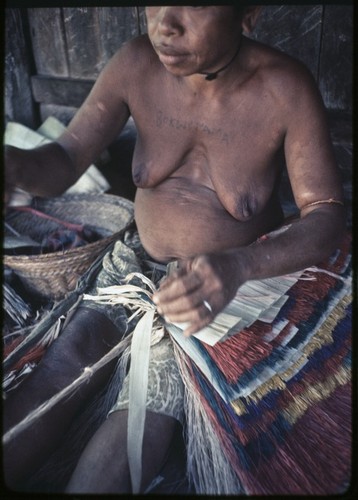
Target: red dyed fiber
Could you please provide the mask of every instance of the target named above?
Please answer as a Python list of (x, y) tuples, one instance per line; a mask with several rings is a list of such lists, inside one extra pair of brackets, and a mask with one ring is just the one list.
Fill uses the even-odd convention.
[[(310, 389), (317, 391), (319, 383), (328, 383), (330, 377), (339, 372), (351, 348), (350, 327), (346, 320), (343, 324), (345, 329), (343, 342), (337, 335), (341, 329), (333, 327), (336, 333), (332, 341), (316, 345), (307, 364), (281, 389), (267, 387), (267, 393), (264, 398), (256, 402), (248, 397), (240, 399), (250, 412), (241, 416), (235, 415), (213, 389), (210, 394), (199, 385), (191, 368), (194, 364), (188, 357), (187, 362), (191, 375), (201, 399), (204, 410), (214, 429), (230, 464), (249, 495), (326, 495), (343, 494), (351, 476), (352, 428), (351, 384), (340, 385), (329, 394), (318, 394), (322, 399), (310, 397)], [(278, 348), (289, 333), (290, 325), (309, 327), (311, 316), (315, 318), (326, 310), (328, 301), (334, 294), (338, 278), (319, 272), (311, 272), (317, 279), (313, 281), (298, 281), (288, 292), (291, 298), (284, 311), (284, 316), (291, 322), (270, 343), (263, 340), (273, 326), (256, 321), (251, 327), (212, 347), (204, 345), (213, 362), (226, 376), (228, 383), (234, 383), (260, 362), (264, 362), (274, 348)], [(338, 274), (346, 263), (350, 242), (348, 237), (334, 263), (317, 266)], [(291, 408), (296, 421), (291, 425), (283, 412), (300, 397), (308, 408)], [(308, 345), (314, 345), (316, 338), (308, 339)], [(205, 443), (198, 444), (205, 447)]]
[(40, 361), (46, 350), (46, 349), (47, 348), (42, 345), (37, 345), (31, 349), (14, 365), (12, 369), (15, 370), (20, 370), (28, 363), (37, 363)]
[(229, 383), (236, 383), (239, 377), (257, 363), (265, 358), (271, 353), (273, 346), (263, 339), (264, 333), (268, 331), (271, 327), (261, 322), (262, 328), (257, 325), (253, 325), (249, 328), (244, 329), (223, 342), (218, 343), (213, 347), (203, 343), (203, 345), (208, 352), (214, 363), (221, 371)]
[(291, 327), (292, 327), (291, 323), (288, 323), (282, 330), (271, 342), (272, 344), (275, 348), (281, 345), (282, 345), (282, 343), (285, 339), (290, 332), (291, 334)]
[[(351, 447), (350, 408), (349, 401), (351, 392), (350, 383), (338, 388), (331, 397), (311, 407), (294, 427), (282, 447), (278, 447), (274, 457), (267, 461), (261, 461), (255, 472), (247, 472), (248, 494), (266, 495), (281, 495), (323, 495), (340, 493), (344, 483), (350, 475), (351, 457)], [(237, 461), (234, 466), (239, 467)]]
[(290, 296), (294, 297), (294, 303), (287, 314), (287, 318), (296, 325), (309, 318), (314, 311), (317, 304), (324, 300), (329, 292), (337, 281), (336, 279), (321, 272), (315, 281), (298, 281), (288, 293)]
[[(40, 344), (31, 348), (27, 353), (23, 355), (21, 359), (14, 364), (11, 368), (11, 370), (19, 371), (28, 363), (39, 363), (47, 348)], [(24, 339), (26, 337), (22, 335), (16, 338), (10, 343), (4, 347), (3, 352), (3, 356), (4, 360)]]
[[(287, 389), (281, 390), (275, 402), (274, 409), (270, 406), (263, 406), (260, 401), (260, 414), (256, 417), (251, 417), (249, 422), (245, 426), (245, 431), (246, 437), (250, 435), (250, 439), (240, 437), (242, 432), (239, 430), (238, 438), (244, 443), (257, 436), (261, 431), (266, 430), (280, 413), (289, 405), (294, 402), (297, 397), (304, 393), (311, 384), (314, 385), (327, 379), (327, 375), (333, 375), (341, 366), (341, 361), (349, 350), (349, 339), (339, 352), (335, 353), (319, 368), (313, 368), (306, 372), (303, 380), (297, 380), (293, 382), (288, 382)], [(245, 404), (245, 397), (241, 399)]]

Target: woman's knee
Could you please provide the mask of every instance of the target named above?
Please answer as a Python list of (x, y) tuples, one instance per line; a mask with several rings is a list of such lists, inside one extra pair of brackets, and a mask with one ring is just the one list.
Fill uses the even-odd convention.
[[(119, 410), (111, 413), (95, 434), (85, 449), (80, 459), (66, 491), (73, 493), (93, 493), (97, 492), (108, 493), (130, 493), (130, 476), (127, 451), (127, 432), (128, 410)], [(178, 423), (173, 417), (147, 411), (146, 416), (145, 429), (143, 441), (142, 464), (142, 491), (146, 488), (160, 471), (165, 463)]]
[(52, 358), (52, 362), (63, 361), (64, 356), (67, 364), (71, 363), (87, 365), (88, 363), (96, 361), (105, 354), (117, 343), (121, 340), (121, 334), (112, 322), (104, 315), (92, 309), (81, 307), (74, 314), (59, 336), (47, 351)]

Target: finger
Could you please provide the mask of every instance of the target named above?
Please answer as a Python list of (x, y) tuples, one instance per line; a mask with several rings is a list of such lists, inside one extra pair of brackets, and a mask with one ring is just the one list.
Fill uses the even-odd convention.
[(177, 317), (178, 315), (185, 316), (189, 315), (203, 304), (202, 295), (203, 294), (195, 292), (197, 293), (190, 293), (184, 294), (178, 297), (165, 301), (161, 300), (156, 303), (158, 313), (163, 316), (172, 317)]
[(176, 262), (176, 266), (172, 268), (169, 275), (165, 277), (162, 281), (160, 285), (160, 289), (164, 289), (165, 288), (176, 279), (183, 276), (188, 273), (191, 269), (191, 260), (185, 259), (187, 260), (181, 260)]
[(176, 323), (190, 323), (191, 325), (195, 325), (205, 323), (207, 324), (211, 322), (214, 317), (214, 313), (207, 308), (201, 300), (196, 306), (184, 311), (173, 311), (169, 313), (165, 312), (164, 317), (167, 322)]
[(179, 269), (175, 271), (172, 271), (169, 276), (164, 277), (160, 283), (160, 285), (159, 290), (163, 290), (175, 280), (179, 278), (185, 274), (185, 270), (183, 269)]
[(212, 310), (209, 302), (206, 302), (209, 305), (205, 307), (205, 302), (203, 299), (203, 296), (210, 298), (210, 295), (207, 290), (204, 292), (203, 287), (199, 287), (190, 293), (188, 293), (168, 302), (160, 302), (157, 306), (159, 313), (165, 316), (171, 317), (174, 315), (180, 315), (190, 314), (191, 311), (201, 308), (201, 310), (204, 306), (206, 310), (212, 313)]
[(159, 290), (153, 296), (153, 300), (155, 304), (163, 306), (166, 303), (168, 303), (186, 295), (188, 295), (192, 293), (196, 290), (202, 285), (202, 281), (199, 275), (195, 273), (190, 273), (179, 276), (167, 283), (165, 287), (161, 286)]

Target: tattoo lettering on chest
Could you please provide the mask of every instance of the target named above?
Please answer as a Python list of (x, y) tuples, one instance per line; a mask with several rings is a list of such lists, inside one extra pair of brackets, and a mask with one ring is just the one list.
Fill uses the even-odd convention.
[(181, 120), (169, 115), (167, 115), (160, 110), (158, 110), (156, 116), (156, 126), (159, 128), (166, 126), (173, 128), (177, 130), (199, 131), (203, 132), (209, 136), (217, 137), (221, 142), (228, 144), (229, 142), (229, 134), (221, 128), (217, 128), (208, 126), (205, 122), (196, 121), (192, 120)]

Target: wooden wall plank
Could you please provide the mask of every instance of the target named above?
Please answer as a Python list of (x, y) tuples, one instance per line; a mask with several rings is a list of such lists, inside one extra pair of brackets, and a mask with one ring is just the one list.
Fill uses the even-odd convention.
[(90, 91), (94, 83), (94, 80), (90, 80), (65, 78), (59, 78), (39, 76), (33, 76), (31, 80), (33, 96), (36, 102), (47, 104), (52, 104), (76, 107), (80, 107)]
[(352, 45), (353, 33), (353, 6), (331, 5), (326, 5), (324, 13), (324, 20), (321, 52), (320, 59), (319, 86), (325, 102), (329, 108), (347, 111), (352, 110), (353, 43)]
[(32, 41), (33, 54), (36, 64), (38, 74), (64, 77), (69, 76), (69, 72), (67, 60), (67, 51), (63, 28), (61, 9), (57, 8), (32, 8), (27, 9)]
[[(22, 20), (15, 9), (7, 9), (6, 31), (5, 78), (5, 105), (6, 119), (17, 120), (27, 124), (32, 122), (36, 108), (31, 101), (30, 66), (32, 57), (36, 64), (36, 71), (38, 75), (89, 80), (96, 79), (104, 65), (122, 43), (138, 34), (146, 32), (144, 7), (111, 7), (51, 8), (19, 9), (28, 15), (28, 26), (25, 15)], [(252, 37), (286, 52), (301, 60), (307, 65), (319, 82), (326, 106), (334, 110), (352, 112), (352, 61), (353, 39), (352, 33), (353, 15), (353, 7), (349, 5), (266, 5), (264, 9)], [(60, 86), (59, 92), (54, 88), (53, 98), (57, 100), (62, 91)], [(24, 38), (23, 30), (31, 34), (31, 40)], [(51, 105), (43, 103), (42, 108)], [(53, 106), (63, 106), (54, 102)]]
[(256, 27), (252, 35), (253, 38), (279, 49), (300, 60), (310, 69), (316, 79), (318, 79), (318, 65), (320, 45), (322, 18), (322, 13), (323, 9), (322, 5), (292, 5), (286, 6), (282, 5), (280, 6), (265, 6), (261, 13)]
[(136, 15), (136, 9), (132, 7), (119, 7), (115, 8), (109, 7), (98, 8), (88, 7), (80, 8), (63, 8), (65, 30), (68, 50), (69, 70), (70, 77), (85, 78), (96, 78), (106, 63), (110, 58), (125, 41), (138, 35), (138, 25)]
[(137, 7), (137, 14), (138, 18), (139, 30), (141, 34), (147, 33), (147, 25), (145, 13), (145, 8), (143, 7)]
[(137, 8), (133, 7), (108, 7), (96, 9), (97, 13), (102, 42), (102, 59), (98, 66), (101, 70), (105, 64), (121, 46), (125, 42), (139, 35), (140, 33), (137, 14)]
[(34, 127), (38, 118), (31, 93), (30, 78), (31, 69), (30, 64), (32, 57), (30, 45), (25, 33), (25, 28), (23, 20), (24, 13), (19, 9), (5, 9), (5, 39), (4, 90), (5, 124), (9, 121), (17, 121), (29, 127)]
[(63, 14), (64, 24), (67, 47), (67, 53), (69, 64), (69, 76), (76, 78), (89, 78), (98, 75), (101, 69), (97, 66), (101, 60), (102, 50), (102, 42), (101, 35), (95, 8), (81, 7), (79, 8), (63, 8)]

